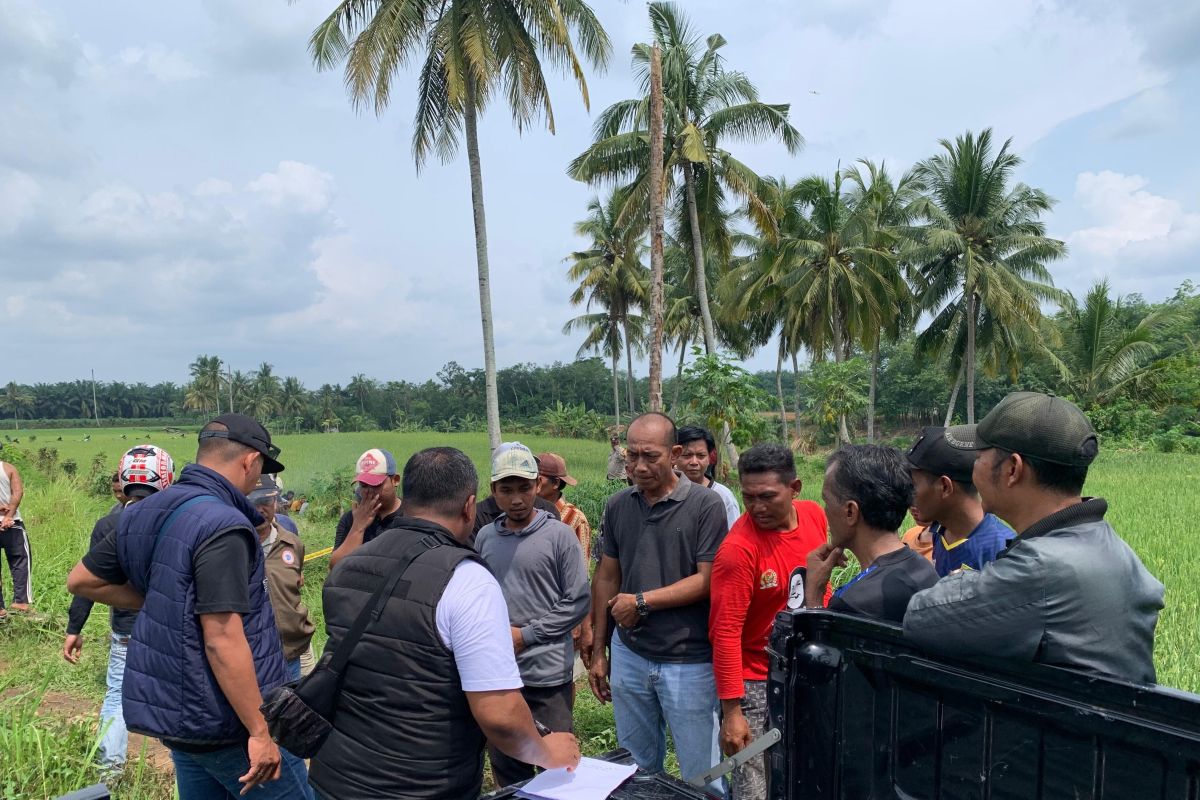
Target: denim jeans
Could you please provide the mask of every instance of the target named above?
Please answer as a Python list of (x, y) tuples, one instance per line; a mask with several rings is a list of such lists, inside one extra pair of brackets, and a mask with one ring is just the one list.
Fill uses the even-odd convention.
[[(246, 746), (242, 744), (210, 752), (194, 753), (172, 750), (171, 754), (175, 769), (179, 800), (238, 800), (242, 785), (237, 780), (250, 769)], [(312, 800), (312, 790), (307, 784), (307, 772), (302, 760), (282, 749), (281, 778), (258, 786), (245, 796), (251, 800)]]
[[(650, 661), (630, 650), (614, 635), (611, 642), (610, 680), (618, 743), (629, 751), (640, 768), (648, 772), (663, 772), (666, 753), (666, 727), (670, 726), (681, 773), (687, 779), (706, 770), (721, 761), (719, 746), (719, 708), (711, 662), (681, 664)], [(709, 792), (724, 796), (724, 780), (720, 779), (707, 787)]]
[(107, 687), (100, 713), (100, 721), (103, 732), (99, 747), (99, 755), (102, 766), (110, 770), (120, 770), (126, 761), (128, 737), (122, 709), (122, 690), (129, 636), (111, 633), (109, 658), (107, 673)]
[(296, 681), (300, 679), (301, 675), (301, 661), (299, 657), (297, 658), (286, 662), (286, 669), (289, 681)]

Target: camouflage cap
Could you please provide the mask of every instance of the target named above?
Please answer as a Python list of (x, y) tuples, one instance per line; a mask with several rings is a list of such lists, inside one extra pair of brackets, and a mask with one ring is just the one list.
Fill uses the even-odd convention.
[(952, 426), (946, 429), (945, 440), (950, 446), (960, 450), (980, 450), (995, 447), (1061, 465), (1083, 467), (1090, 465), (1098, 453), (1098, 437), (1086, 415), (1074, 404), (1056, 396), (1033, 392), (1015, 392), (1006, 396), (976, 425)]

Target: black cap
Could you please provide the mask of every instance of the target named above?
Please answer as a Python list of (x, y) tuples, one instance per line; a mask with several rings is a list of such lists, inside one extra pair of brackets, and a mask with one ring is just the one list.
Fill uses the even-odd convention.
[(202, 441), (209, 438), (225, 438), (247, 446), (264, 455), (263, 473), (273, 474), (281, 472), (286, 468), (277, 459), (280, 452), (279, 448), (271, 443), (271, 437), (268, 431), (254, 418), (239, 413), (225, 413), (211, 420), (209, 424), (219, 423), (225, 426), (227, 430), (202, 430), (198, 437)]
[(946, 428), (930, 426), (923, 429), (907, 454), (907, 459), (911, 467), (927, 472), (936, 476), (946, 476), (961, 483), (971, 483), (975, 454), (953, 447), (945, 439)]
[(1056, 396), (1033, 392), (1016, 392), (1008, 395), (995, 406), (978, 425), (952, 426), (946, 430), (945, 439), (951, 446), (961, 450), (979, 450), (995, 447), (1060, 465), (1082, 467), (1090, 465), (1098, 453), (1098, 437), (1086, 415), (1075, 404)]
[(248, 498), (254, 505), (264, 504), (269, 500), (278, 497), (279, 493), (278, 484), (272, 476), (264, 473), (260, 477), (253, 490), (249, 493)]

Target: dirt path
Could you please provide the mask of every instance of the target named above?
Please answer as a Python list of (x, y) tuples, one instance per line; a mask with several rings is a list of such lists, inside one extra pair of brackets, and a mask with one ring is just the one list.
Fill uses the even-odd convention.
[[(58, 691), (48, 691), (43, 695), (38, 711), (39, 715), (50, 715), (70, 720), (83, 720), (92, 719), (99, 712), (99, 704), (95, 701)], [(128, 754), (130, 761), (135, 760), (142, 754), (149, 765), (159, 772), (166, 774), (173, 774), (173, 767), (169, 750), (158, 741), (135, 733), (129, 734)], [(0, 693), (0, 697), (7, 698), (22, 694), (25, 690), (14, 687)]]

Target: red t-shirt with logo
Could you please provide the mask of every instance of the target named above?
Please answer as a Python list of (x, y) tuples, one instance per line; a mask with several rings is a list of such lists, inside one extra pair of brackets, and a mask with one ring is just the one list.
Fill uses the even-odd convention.
[[(805, 566), (809, 552), (827, 542), (827, 521), (821, 506), (811, 501), (794, 500), (798, 525), (788, 532), (762, 531), (748, 514), (743, 514), (730, 530), (720, 547), (713, 564), (711, 580), (711, 605), (709, 629), (718, 697), (722, 700), (743, 697), (743, 680), (765, 680), (768, 672), (767, 640), (776, 614), (787, 607), (800, 607), (803, 602), (803, 589), (796, 575), (796, 587), (792, 586), (794, 569)], [(790, 604), (788, 599), (792, 589), (797, 589)], [(832, 592), (827, 585), (826, 602)]]

